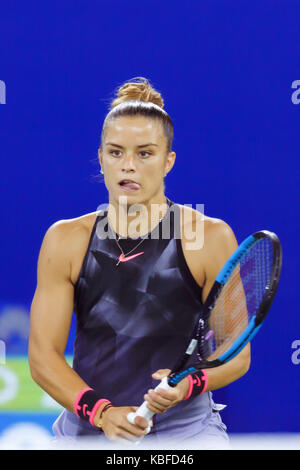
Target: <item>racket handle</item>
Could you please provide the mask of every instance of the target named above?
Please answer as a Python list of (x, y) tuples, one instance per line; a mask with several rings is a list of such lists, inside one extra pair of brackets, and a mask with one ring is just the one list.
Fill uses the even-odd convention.
[[(134, 421), (136, 416), (140, 416), (144, 418), (150, 423), (150, 421), (152, 417), (155, 413), (148, 409), (146, 400), (145, 400), (141, 406), (140, 406), (136, 412), (132, 412), (127, 415), (127, 419), (131, 424), (135, 424)], [(166, 390), (170, 390), (173, 388), (169, 386), (168, 381), (168, 377), (164, 377), (155, 389), (155, 391), (159, 388)], [(147, 429), (147, 433), (150, 433), (150, 424)]]

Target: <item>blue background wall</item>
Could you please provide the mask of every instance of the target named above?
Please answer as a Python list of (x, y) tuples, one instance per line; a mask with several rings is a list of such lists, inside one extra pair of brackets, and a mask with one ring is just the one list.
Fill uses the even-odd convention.
[[(37, 256), (45, 231), (54, 221), (76, 217), (94, 210), (107, 199), (105, 186), (98, 179), (97, 151), (102, 124), (115, 88), (128, 79), (137, 76), (146, 76), (163, 95), (166, 109), (173, 120), (175, 129), (174, 150), (177, 154), (176, 165), (167, 179), (166, 194), (181, 204), (205, 203), (205, 214), (225, 220), (233, 229), (238, 240), (259, 229), (268, 229), (277, 232), (282, 242), (284, 259), (280, 288), (265, 326), (253, 343), (252, 365), (248, 374), (235, 383), (215, 393), (215, 400), (228, 404), (222, 415), (230, 432), (299, 432), (300, 412), (300, 365), (292, 362), (292, 342), (300, 339), (298, 270), (300, 137), (300, 82), (292, 87), (293, 82), (300, 80), (299, 55), (300, 33), (300, 2), (291, 0), (171, 1), (53, 1), (2, 2), (0, 9), (0, 79), (6, 83), (6, 104), (0, 107), (1, 199), (1, 245), (0, 337), (6, 341), (7, 356), (26, 353), (26, 318), (35, 289)], [(10, 311), (23, 309), (23, 327)], [(9, 417), (11, 423), (19, 419), (15, 413)]]

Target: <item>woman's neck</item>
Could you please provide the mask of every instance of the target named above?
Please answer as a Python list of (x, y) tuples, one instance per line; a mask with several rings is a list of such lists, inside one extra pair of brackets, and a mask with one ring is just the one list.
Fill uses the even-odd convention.
[(111, 227), (119, 236), (127, 238), (136, 238), (145, 236), (153, 230), (160, 222), (168, 210), (168, 206), (166, 196), (163, 194), (162, 196), (153, 198), (149, 201), (145, 201), (128, 205), (126, 197), (121, 197), (118, 202), (110, 200), (108, 210), (108, 220)]

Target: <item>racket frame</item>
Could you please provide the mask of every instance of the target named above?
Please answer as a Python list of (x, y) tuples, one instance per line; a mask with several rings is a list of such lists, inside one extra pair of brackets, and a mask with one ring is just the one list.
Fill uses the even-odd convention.
[[(167, 387), (174, 387), (185, 377), (196, 372), (200, 369), (213, 368), (221, 365), (227, 362), (237, 355), (255, 335), (261, 327), (264, 320), (270, 308), (277, 290), (279, 281), (282, 263), (282, 254), (280, 242), (276, 234), (265, 230), (262, 230), (248, 237), (240, 245), (221, 270), (204, 304), (200, 319), (194, 327), (193, 333), (193, 337), (183, 357), (177, 363), (172, 372), (169, 376), (164, 378), (155, 390), (161, 387), (165, 389), (170, 389)], [(256, 314), (251, 320), (247, 328), (236, 340), (228, 351), (215, 360), (211, 361), (202, 361), (183, 370), (182, 368), (190, 357), (198, 342), (195, 337), (199, 327), (201, 328), (207, 324), (215, 303), (222, 290), (222, 289), (233, 270), (247, 252), (248, 249), (262, 238), (268, 238), (272, 242), (273, 254), (273, 265), (269, 284), (265, 289), (265, 293), (258, 310)], [(128, 421), (133, 424), (136, 416), (142, 416), (149, 420), (155, 414), (147, 408), (146, 402), (144, 402), (135, 413), (129, 413), (127, 417)]]
[[(196, 341), (195, 337), (203, 324), (207, 324), (214, 306), (223, 288), (233, 271), (247, 253), (252, 246), (264, 238), (268, 238), (272, 242), (273, 256), (273, 264), (269, 283), (265, 289), (265, 293), (256, 314), (251, 320), (246, 329), (236, 340), (227, 351), (216, 359), (211, 361), (207, 361), (200, 359), (198, 364), (192, 365), (180, 373), (178, 373), (184, 366), (191, 354), (190, 342), (188, 350), (190, 354), (185, 354), (181, 361), (177, 363), (169, 377), (169, 385), (174, 387), (185, 377), (201, 369), (213, 368), (224, 364), (235, 357), (252, 339), (259, 330), (270, 308), (278, 288), (282, 263), (282, 253), (280, 241), (275, 233), (265, 230), (261, 230), (251, 235), (244, 240), (225, 264), (219, 273), (213, 285), (203, 306), (201, 317), (193, 331), (193, 339)], [(197, 340), (204, 341), (204, 334)], [(197, 350), (201, 349), (200, 345)]]

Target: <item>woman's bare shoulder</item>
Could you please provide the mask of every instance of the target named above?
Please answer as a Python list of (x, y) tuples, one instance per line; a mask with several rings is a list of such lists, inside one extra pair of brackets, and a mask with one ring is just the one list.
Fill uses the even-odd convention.
[(45, 234), (40, 253), (40, 258), (45, 256), (53, 259), (62, 266), (70, 265), (70, 275), (72, 283), (75, 283), (83, 261), (88, 245), (93, 227), (95, 223), (99, 211), (95, 211), (72, 219), (62, 219), (57, 221), (50, 226)]
[(62, 239), (61, 241), (72, 241), (73, 242), (78, 239), (79, 240), (86, 238), (91, 232), (94, 224), (99, 213), (98, 210), (94, 212), (88, 213), (75, 218), (67, 219), (62, 219), (57, 221), (50, 226), (46, 234), (54, 234)]
[(221, 235), (226, 233), (232, 231), (231, 227), (224, 220), (217, 218), (205, 215), (203, 211), (194, 208), (189, 206), (178, 204), (181, 210), (181, 219), (182, 227), (186, 228), (190, 228), (194, 231), (195, 230), (203, 229), (207, 235)]

